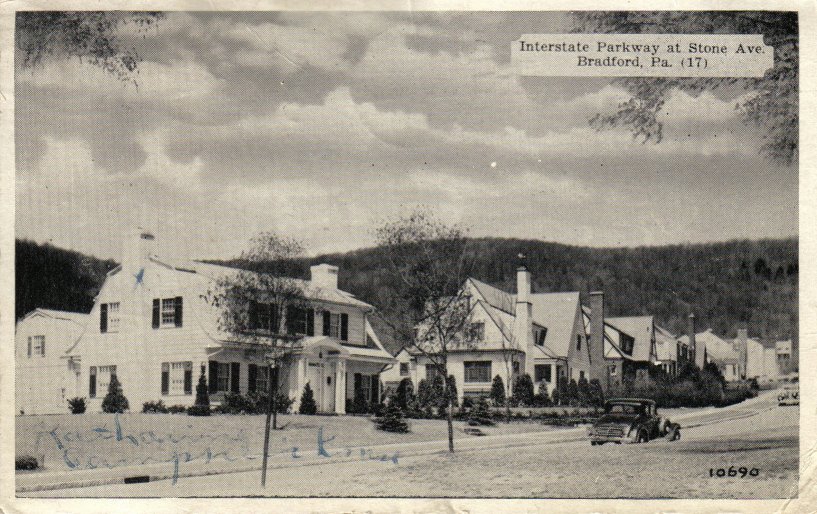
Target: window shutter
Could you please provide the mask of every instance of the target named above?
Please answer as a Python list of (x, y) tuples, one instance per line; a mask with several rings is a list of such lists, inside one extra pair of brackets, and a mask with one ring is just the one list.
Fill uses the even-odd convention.
[(183, 297), (176, 297), (174, 302), (175, 306), (175, 327), (182, 327), (183, 313)]
[(100, 333), (107, 333), (108, 309), (108, 304), (100, 304)]
[(326, 309), (323, 313), (323, 329), (322, 334), (325, 336), (329, 336), (330, 334), (331, 312)]
[(270, 329), (273, 334), (278, 334), (280, 331), (280, 318), (278, 305), (273, 303), (269, 304), (271, 325)]
[(28, 341), (27, 356), (30, 357), (32, 356), (32, 338), (30, 337), (28, 337)]
[(235, 362), (231, 364), (231, 391), (234, 393), (240, 393), (240, 363)]
[(257, 371), (258, 371), (257, 365), (253, 364), (248, 364), (248, 392), (252, 393), (256, 392)]
[(286, 328), (286, 333), (291, 335), (295, 335), (295, 319), (297, 310), (294, 306), (288, 305), (286, 311), (286, 318), (285, 322)]
[(96, 367), (91, 367), (89, 375), (89, 398), (96, 398)]
[(341, 340), (348, 341), (348, 314), (342, 312), (341, 317)]
[(371, 398), (373, 403), (379, 403), (379, 375), (374, 373), (371, 377)]
[(44, 335), (41, 340), (41, 356), (45, 356), (45, 349), (46, 339)]
[(315, 313), (314, 308), (308, 308), (306, 311), (306, 336), (314, 336), (315, 334), (314, 326), (315, 322)]
[(362, 387), (362, 374), (360, 373), (355, 373), (354, 376), (354, 395), (357, 396)]
[(168, 395), (169, 391), (169, 363), (162, 363), (161, 378), (161, 395)]
[(270, 381), (269, 385), (277, 394), (278, 388), (279, 367), (273, 368), (268, 368), (269, 372), (268, 376)]
[(192, 395), (192, 362), (188, 362), (185, 367), (184, 374), (184, 395)]
[(160, 310), (161, 308), (160, 303), (160, 299), (153, 299), (152, 318), (152, 328), (157, 329), (160, 325)]
[(250, 330), (255, 330), (259, 329), (259, 318), (258, 314), (259, 305), (257, 301), (251, 300), (250, 299), (248, 307), (248, 322)]
[(209, 371), (208, 375), (209, 381), (208, 385), (209, 387), (209, 393), (212, 394), (217, 393), (218, 389), (218, 362), (212, 360), (208, 362), (209, 367)]

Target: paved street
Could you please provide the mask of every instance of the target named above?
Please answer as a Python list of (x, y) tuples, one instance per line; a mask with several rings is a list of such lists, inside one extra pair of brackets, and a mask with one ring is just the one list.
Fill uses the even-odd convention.
[[(330, 444), (325, 447), (331, 458), (316, 456), (309, 461), (269, 470), (267, 489), (260, 488), (260, 471), (180, 478), (176, 484), (169, 480), (139, 484), (126, 484), (37, 492), (29, 496), (53, 497), (156, 496), (356, 496), (589, 497), (783, 498), (794, 494), (798, 476), (798, 407), (776, 407), (776, 393), (768, 392), (758, 398), (730, 408), (672, 413), (684, 428), (681, 442), (660, 440), (640, 445), (607, 445), (592, 448), (580, 429), (538, 434), (469, 439), (460, 442), (455, 456), (442, 451), (444, 441), (394, 448), (385, 459), (351, 456)], [(756, 469), (756, 476), (710, 477), (710, 471), (728, 467)]]

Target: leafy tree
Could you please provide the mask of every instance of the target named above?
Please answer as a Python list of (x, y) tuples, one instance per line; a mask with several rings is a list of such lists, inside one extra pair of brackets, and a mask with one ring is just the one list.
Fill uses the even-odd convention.
[(314, 398), (314, 394), (308, 382), (305, 386), (302, 394), (300, 403), (299, 408), (299, 413), (307, 415), (313, 415), (317, 413), (317, 406)]
[(738, 106), (744, 123), (759, 126), (764, 132), (764, 142), (759, 152), (774, 162), (790, 165), (796, 160), (798, 147), (798, 95), (799, 57), (798, 16), (796, 12), (753, 11), (749, 12), (722, 11), (712, 12), (667, 12), (626, 11), (622, 12), (584, 12), (575, 14), (575, 32), (599, 33), (762, 34), (765, 44), (774, 47), (774, 66), (761, 78), (623, 78), (615, 80), (633, 96), (629, 100), (619, 105), (617, 112), (611, 115), (597, 115), (591, 119), (591, 125), (599, 129), (622, 126), (631, 130), (635, 136), (645, 141), (661, 142), (663, 134), (663, 127), (659, 115), (668, 97), (676, 90), (696, 96), (705, 91), (739, 89), (752, 94), (743, 96)]
[[(385, 222), (374, 230), (378, 251), (382, 252), (395, 289), (392, 294), (381, 298), (381, 309), (396, 338), (405, 346), (413, 348), (423, 355), (442, 377), (448, 377), (448, 356), (451, 351), (472, 348), (477, 340), (477, 325), (471, 320), (471, 303), (467, 290), (462, 287), (471, 270), (474, 256), (469, 250), (465, 230), (458, 226), (449, 226), (428, 211), (417, 210), (409, 214)], [(452, 392), (453, 380), (444, 380), (447, 419), (449, 451), (454, 452), (453, 425), (454, 396)]]
[(500, 375), (496, 375), (493, 380), (491, 390), (490, 397), (494, 405), (505, 405), (506, 397), (505, 390), (505, 386), (502, 378)]
[(205, 374), (205, 369), (202, 365), (196, 388), (196, 395), (193, 407), (187, 409), (188, 415), (199, 416), (209, 416), (211, 413), (208, 386)]
[(85, 398), (81, 397), (75, 397), (67, 400), (69, 405), (69, 409), (72, 414), (83, 414), (86, 410), (87, 406), (87, 402)]
[(122, 413), (129, 409), (129, 403), (126, 397), (124, 396), (122, 387), (118, 379), (116, 374), (112, 374), (110, 380), (107, 393), (102, 403), (102, 411), (106, 413)]
[(134, 76), (141, 58), (133, 47), (126, 47), (117, 33), (122, 26), (127, 25), (136, 27), (137, 32), (144, 32), (165, 16), (162, 12), (112, 11), (19, 11), (16, 15), (15, 45), (19, 64), (24, 68), (33, 68), (41, 64), (46, 57), (64, 58), (77, 57), (103, 69), (120, 80), (136, 82)]
[(525, 374), (517, 376), (514, 382), (513, 389), (513, 396), (520, 406), (529, 406), (533, 404), (534, 390), (533, 381), (529, 374), (525, 373)]
[(266, 371), (269, 377), (269, 394), (272, 429), (277, 429), (277, 400), (279, 393), (279, 371), (299, 348), (304, 334), (298, 334), (292, 321), (298, 316), (306, 316), (306, 310), (311, 304), (302, 281), (288, 276), (292, 261), (303, 256), (305, 249), (299, 241), (269, 232), (263, 232), (250, 241), (249, 249), (243, 252), (240, 258), (244, 268), (218, 278), (214, 290), (208, 293), (207, 298), (219, 311), (219, 327), (235, 341), (263, 347), (265, 353)]

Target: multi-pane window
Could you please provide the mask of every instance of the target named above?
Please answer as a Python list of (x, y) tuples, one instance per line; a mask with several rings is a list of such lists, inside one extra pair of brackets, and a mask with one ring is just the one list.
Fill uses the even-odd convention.
[(103, 395), (107, 394), (108, 389), (112, 376), (116, 374), (116, 365), (109, 365), (107, 366), (99, 366), (97, 369), (97, 390)]
[(45, 335), (39, 335), (37, 336), (32, 336), (28, 338), (28, 349), (27, 354), (29, 358), (33, 356), (45, 356)]
[(514, 361), (512, 364), (512, 369), (514, 374), (516, 374), (520, 373), (520, 362), (518, 361)]
[(370, 403), (372, 399), (372, 385), (371, 376), (364, 374), (361, 378), (361, 388), (365, 399), (367, 403)]
[(217, 391), (222, 392), (230, 392), (230, 380), (231, 364), (227, 363), (219, 362), (218, 364), (217, 387)]
[(535, 365), (534, 370), (535, 382), (540, 382), (544, 381), (549, 383), (552, 382), (552, 376), (551, 365)]
[(113, 303), (109, 303), (107, 309), (107, 314), (108, 318), (107, 325), (107, 332), (117, 332), (120, 324), (120, 302), (115, 302)]
[(268, 392), (269, 388), (269, 366), (258, 366), (257, 371), (256, 377), (255, 390), (259, 392), (264, 393)]
[(483, 383), (491, 381), (491, 361), (466, 361), (464, 364), (464, 382), (469, 383)]
[(485, 326), (484, 322), (476, 322), (471, 325), (473, 340), (476, 341), (483, 341), (485, 334)]
[(405, 376), (409, 375), (409, 364), (407, 363), (400, 363), (400, 376)]
[(175, 325), (175, 318), (176, 302), (175, 298), (167, 298), (161, 300), (161, 322), (162, 326), (171, 325)]
[(338, 313), (330, 313), (329, 318), (330, 322), (329, 325), (330, 337), (339, 338), (341, 337), (341, 315)]
[(538, 332), (537, 331), (535, 344), (539, 346), (544, 346), (547, 332), (547, 328), (542, 328)]
[(179, 362), (165, 363), (162, 368), (167, 368), (169, 375), (169, 383), (168, 394), (173, 395), (178, 395), (191, 394), (188, 383), (186, 389), (186, 383), (185, 372), (192, 372), (192, 362), (187, 361), (185, 362)]
[(278, 326), (277, 305), (266, 303), (257, 303), (258, 326), (252, 328), (258, 328), (262, 330), (267, 330), (273, 333), (277, 333), (280, 327)]
[(429, 383), (433, 382), (434, 378), (438, 375), (440, 374), (440, 373), (438, 369), (435, 365), (431, 364), (427, 364), (426, 367), (426, 378)]

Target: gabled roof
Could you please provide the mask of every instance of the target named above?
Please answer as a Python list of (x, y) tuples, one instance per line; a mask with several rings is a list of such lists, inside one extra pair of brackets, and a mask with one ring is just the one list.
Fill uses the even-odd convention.
[(568, 356), (573, 337), (573, 331), (577, 309), (579, 308), (579, 292), (562, 292), (560, 293), (539, 293), (531, 295), (531, 299), (534, 322), (547, 328), (548, 332), (545, 341), (546, 350), (555, 356), (564, 357)]
[(502, 311), (508, 314), (515, 315), (516, 295), (508, 293), (490, 285), (473, 278), (468, 279), (487, 303), (493, 307)]
[(636, 316), (632, 317), (613, 317), (605, 318), (606, 322), (628, 334), (634, 338), (634, 346), (632, 354), (633, 359), (639, 361), (651, 361), (655, 354), (653, 346), (653, 338), (654, 320), (653, 316)]
[(35, 315), (42, 315), (54, 319), (70, 321), (84, 327), (90, 315), (90, 314), (57, 310), (38, 308), (26, 314), (23, 319), (26, 319)]
[(662, 361), (677, 359), (677, 346), (678, 340), (673, 334), (659, 325), (655, 325), (656, 347), (656, 359)]
[[(162, 259), (151, 257), (152, 261), (179, 272), (194, 273), (213, 281), (225, 276), (234, 275), (247, 270), (197, 261), (193, 260), (189, 261), (173, 262)], [(315, 300), (347, 305), (352, 305), (367, 310), (374, 310), (371, 305), (358, 299), (351, 293), (337, 289), (313, 286), (311, 281), (293, 278), (291, 279), (302, 286), (307, 297)]]
[[(634, 338), (631, 334), (629, 334), (618, 328), (613, 326), (605, 320), (604, 337), (605, 343), (604, 354), (605, 358), (610, 358), (614, 359), (621, 358), (628, 360), (634, 360), (631, 355), (623, 351), (617, 342), (620, 340), (619, 334), (624, 334)], [(582, 306), (582, 312), (584, 329), (586, 335), (591, 335), (591, 318), (592, 310), (586, 306)]]

